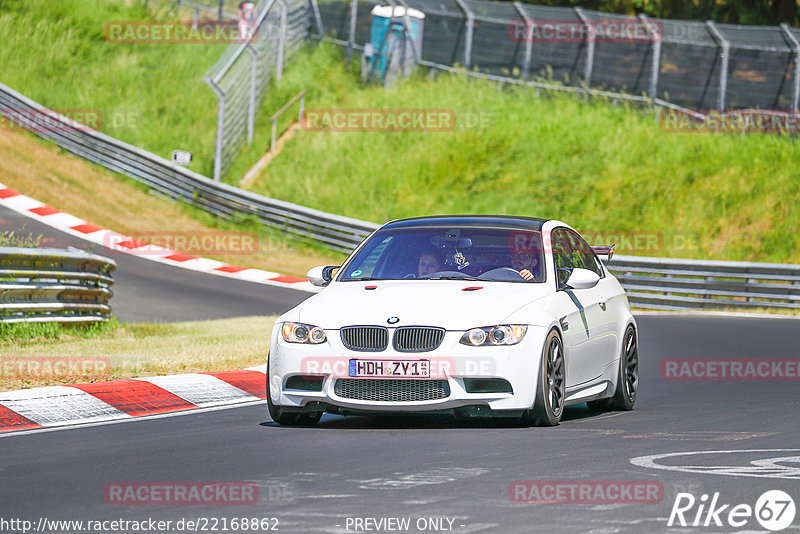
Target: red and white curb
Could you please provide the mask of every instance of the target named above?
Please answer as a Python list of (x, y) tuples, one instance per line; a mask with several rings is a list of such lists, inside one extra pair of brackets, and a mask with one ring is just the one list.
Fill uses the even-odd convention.
[(68, 426), (89, 423), (129, 420), (146, 416), (173, 412), (254, 402), (266, 398), (266, 365), (242, 370), (137, 378), (106, 382), (41, 387), (0, 393), (0, 433), (16, 431)]
[(0, 183), (0, 205), (61, 231), (84, 240), (101, 245), (112, 251), (136, 256), (165, 264), (200, 272), (264, 284), (294, 289), (309, 292), (318, 292), (319, 288), (312, 286), (306, 279), (258, 269), (241, 267), (206, 258), (197, 257), (147, 243), (92, 224), (26, 196)]

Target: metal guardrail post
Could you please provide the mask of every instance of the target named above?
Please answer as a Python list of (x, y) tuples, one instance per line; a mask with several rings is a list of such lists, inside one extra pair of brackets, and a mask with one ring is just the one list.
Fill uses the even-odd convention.
[(357, 21), (358, 0), (351, 0), (350, 5), (350, 15), (349, 28), (347, 52), (347, 61), (350, 62), (355, 42), (356, 25)]
[(247, 49), (250, 54), (251, 64), (249, 99), (247, 122), (247, 130), (248, 144), (252, 143), (254, 131), (254, 123), (256, 111), (256, 97), (257, 87), (258, 65), (258, 53), (256, 49), (248, 44)]
[(535, 27), (535, 21), (525, 11), (521, 2), (515, 1), (513, 4), (517, 11), (525, 22), (526, 27), (525, 38), (525, 49), (523, 62), (523, 66), (521, 74), (522, 79), (527, 79), (529, 75), (530, 65), (532, 57), (532, 48), (533, 34)]
[(586, 64), (584, 74), (584, 84), (588, 87), (591, 83), (595, 52), (595, 40), (596, 30), (593, 24), (589, 22), (583, 11), (580, 7), (575, 7), (574, 10), (583, 25), (587, 27), (589, 31), (589, 40), (587, 44), (587, 49)]
[(646, 15), (643, 13), (638, 16), (646, 26), (651, 37), (651, 48), (652, 52), (651, 63), (651, 73), (648, 90), (648, 94), (653, 101), (657, 97), (658, 82), (660, 73), (661, 45), (664, 32), (660, 33), (654, 29)]
[(456, 2), (467, 18), (466, 23), (465, 50), (464, 51), (464, 67), (468, 70), (471, 68), (474, 25), (475, 16), (463, 0), (456, 0)]
[(727, 83), (729, 63), (730, 53), (730, 43), (717, 28), (713, 21), (707, 20), (705, 24), (712, 37), (717, 43), (720, 49), (721, 68), (720, 73), (720, 80), (718, 100), (718, 111), (725, 111), (726, 101)]
[(282, 77), (282, 73), (284, 66), (284, 58), (286, 37), (287, 23), (288, 6), (285, 0), (277, 0), (281, 8), (280, 19), (280, 31), (276, 63), (276, 77), (277, 81), (281, 81)]
[(206, 82), (216, 94), (218, 98), (217, 124), (215, 144), (214, 173), (213, 178), (215, 182), (221, 182), (222, 151), (222, 147), (224, 139), (224, 127), (225, 111), (226, 95), (214, 80), (206, 78)]
[(320, 39), (324, 39), (325, 34), (324, 33), (323, 24), (317, 0), (310, 0), (311, 5)]
[(791, 26), (787, 23), (782, 23), (780, 26), (785, 37), (792, 45), (794, 60), (793, 85), (791, 105), (791, 109), (793, 113), (798, 113), (798, 105), (800, 101), (800, 43), (793, 33)]

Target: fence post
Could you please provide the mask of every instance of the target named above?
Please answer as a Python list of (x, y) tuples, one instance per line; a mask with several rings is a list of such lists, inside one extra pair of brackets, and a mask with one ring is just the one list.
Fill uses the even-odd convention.
[(323, 25), (319, 8), (317, 0), (310, 0), (315, 20), (321, 41), (324, 39), (324, 32)]
[(223, 21), (224, 13), (223, 15), (224, 0), (219, 0), (218, 5), (218, 21)]
[(525, 42), (525, 53), (523, 61), (523, 67), (521, 75), (522, 79), (527, 79), (529, 75), (530, 65), (532, 54), (532, 49), (533, 33), (535, 25), (535, 21), (525, 11), (520, 1), (515, 1), (513, 4), (517, 11), (524, 20), (526, 25)]
[(659, 32), (654, 29), (646, 15), (643, 13), (638, 16), (645, 25), (651, 38), (652, 57), (651, 60), (651, 73), (649, 82), (648, 93), (652, 103), (657, 97), (657, 91), (660, 72), (661, 46), (661, 42), (663, 38), (663, 32)]
[(276, 77), (277, 81), (281, 81), (284, 64), (285, 43), (286, 39), (287, 17), (288, 7), (285, 0), (277, 0), (281, 7), (280, 20), (280, 28), (276, 64)]
[(220, 182), (221, 178), (222, 158), (222, 150), (226, 99), (225, 94), (217, 84), (213, 80), (206, 78), (206, 81), (218, 97), (218, 103), (217, 124), (215, 144), (214, 171), (213, 178), (215, 182)]
[(358, 0), (351, 0), (350, 5), (351, 6), (350, 13), (349, 35), (348, 37), (347, 60), (349, 63), (352, 57), (353, 49), (355, 42), (355, 37), (357, 18)]
[(464, 57), (464, 66), (468, 71), (471, 67), (471, 62), (473, 38), (474, 20), (474, 14), (468, 7), (463, 0), (455, 0), (464, 13), (467, 18), (466, 25), (466, 37)]
[(798, 113), (798, 106), (800, 99), (800, 43), (793, 33), (791, 26), (787, 23), (781, 23), (780, 26), (786, 38), (792, 45), (794, 57), (793, 87), (791, 109), (793, 113)]
[(256, 110), (256, 97), (257, 87), (258, 65), (258, 52), (248, 43), (245, 48), (249, 52), (251, 61), (251, 71), (249, 96), (248, 117), (247, 127), (248, 139), (248, 144), (253, 142), (254, 121)]
[(725, 111), (726, 101), (727, 84), (730, 50), (730, 44), (717, 28), (713, 21), (707, 20), (705, 24), (712, 37), (717, 43), (721, 50), (721, 63), (720, 80), (718, 102), (718, 111)]
[(588, 88), (591, 83), (593, 68), (595, 49), (595, 26), (589, 22), (580, 6), (573, 9), (581, 21), (589, 30), (589, 39), (587, 48), (586, 65), (584, 75), (584, 85)]

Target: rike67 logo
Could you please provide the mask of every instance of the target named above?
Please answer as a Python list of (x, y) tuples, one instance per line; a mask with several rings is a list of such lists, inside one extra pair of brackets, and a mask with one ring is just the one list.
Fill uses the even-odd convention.
[(678, 493), (668, 520), (667, 527), (709, 527), (758, 528), (753, 523), (754, 518), (762, 528), (775, 532), (784, 530), (793, 523), (796, 512), (795, 503), (791, 496), (780, 490), (771, 490), (762, 494), (756, 501), (754, 506), (745, 503), (735, 505), (722, 503), (718, 491), (709, 498), (709, 494), (703, 494), (698, 500), (692, 493)]

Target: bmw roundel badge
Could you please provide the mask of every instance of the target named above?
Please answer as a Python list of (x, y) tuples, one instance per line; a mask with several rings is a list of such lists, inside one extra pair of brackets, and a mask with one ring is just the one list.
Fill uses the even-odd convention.
[(390, 324), (395, 324), (399, 322), (399, 318), (395, 316), (388, 318), (387, 321)]

